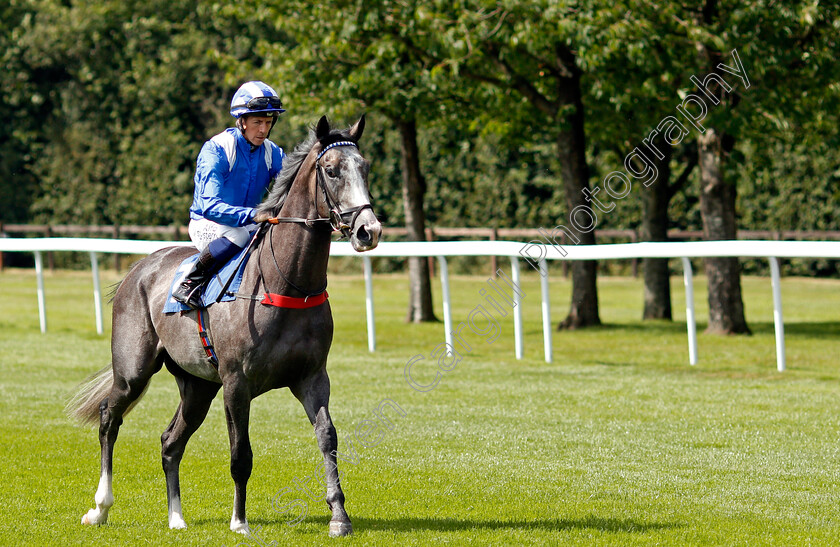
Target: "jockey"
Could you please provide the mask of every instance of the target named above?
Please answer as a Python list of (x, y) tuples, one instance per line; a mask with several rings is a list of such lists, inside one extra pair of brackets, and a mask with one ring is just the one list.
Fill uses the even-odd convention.
[(236, 120), (236, 128), (229, 128), (205, 142), (197, 158), (194, 198), (190, 210), (189, 236), (201, 254), (182, 282), (173, 292), (173, 298), (192, 308), (200, 308), (200, 289), (225, 263), (247, 245), (251, 235), (246, 225), (254, 223), (255, 209), (271, 182), (281, 169), (285, 155), (281, 148), (267, 139), (280, 114), (285, 111), (276, 91), (259, 80), (244, 83), (236, 92), (231, 102), (230, 113)]

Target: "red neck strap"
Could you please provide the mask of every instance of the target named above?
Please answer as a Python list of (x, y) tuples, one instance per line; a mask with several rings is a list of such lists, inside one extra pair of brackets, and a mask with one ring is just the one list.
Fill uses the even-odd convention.
[(318, 295), (306, 297), (292, 297), (280, 295), (272, 293), (264, 293), (265, 297), (261, 302), (261, 304), (283, 308), (302, 309), (314, 307), (324, 303), (328, 298), (328, 293), (325, 291)]

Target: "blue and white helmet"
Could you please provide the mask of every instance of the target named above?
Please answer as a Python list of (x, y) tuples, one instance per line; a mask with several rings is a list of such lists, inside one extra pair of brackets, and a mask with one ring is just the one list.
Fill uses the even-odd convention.
[(285, 112), (280, 99), (275, 90), (266, 84), (260, 81), (251, 81), (243, 84), (235, 93), (231, 102), (230, 114), (237, 119), (246, 114), (268, 114), (275, 113), (279, 114)]

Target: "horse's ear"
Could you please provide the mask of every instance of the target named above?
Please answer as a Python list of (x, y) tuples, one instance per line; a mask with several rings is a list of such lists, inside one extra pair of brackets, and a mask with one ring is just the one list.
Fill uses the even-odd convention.
[(319, 140), (322, 139), (330, 134), (330, 124), (325, 114), (320, 119), (317, 124), (315, 134), (316, 132), (316, 136)]
[(350, 138), (355, 142), (358, 142), (362, 135), (365, 127), (365, 113), (361, 117), (355, 125), (350, 128), (349, 133)]

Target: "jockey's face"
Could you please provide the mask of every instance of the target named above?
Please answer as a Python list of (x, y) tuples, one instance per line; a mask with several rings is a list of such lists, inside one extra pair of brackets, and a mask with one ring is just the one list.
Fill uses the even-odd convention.
[(242, 121), (242, 133), (246, 140), (255, 146), (261, 146), (266, 139), (274, 121), (274, 117), (266, 116), (253, 115), (245, 117)]

